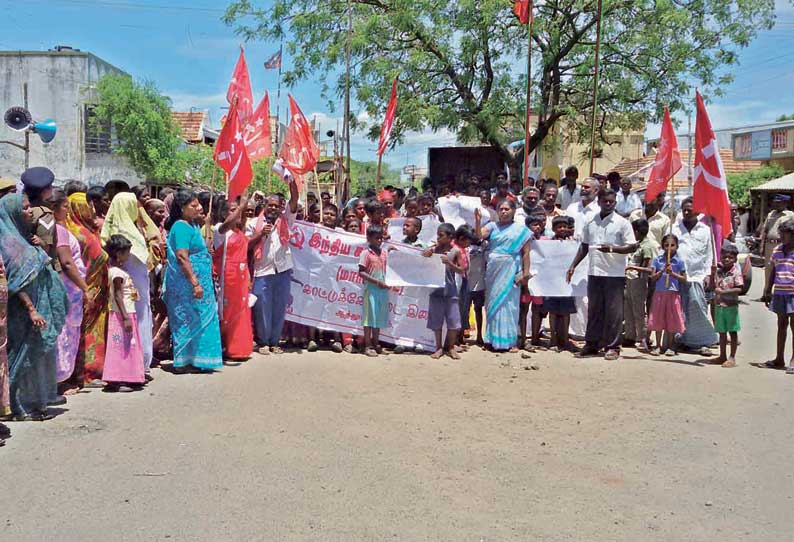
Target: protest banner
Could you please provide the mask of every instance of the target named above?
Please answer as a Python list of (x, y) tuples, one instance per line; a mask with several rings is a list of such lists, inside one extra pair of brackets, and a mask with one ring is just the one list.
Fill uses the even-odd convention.
[[(417, 238), (427, 246), (435, 242), (437, 235), (437, 229), (440, 224), (440, 220), (434, 215), (417, 216), (422, 222), (422, 228)], [(403, 238), (403, 226), (405, 222), (406, 218), (393, 218), (388, 220), (388, 233), (392, 241), (398, 242), (402, 242)]]
[(570, 284), (566, 282), (566, 274), (577, 253), (580, 243), (575, 241), (543, 240), (533, 240), (531, 244), (530, 263), (530, 272), (532, 276), (529, 282), (529, 289), (533, 296), (566, 297), (570, 296), (581, 297), (587, 295), (587, 281), (588, 259), (584, 259), (577, 267)]
[[(361, 253), (367, 249), (366, 237), (362, 235), (332, 230), (322, 226), (297, 221), (292, 228), (290, 242), (293, 265), (290, 299), (286, 314), (286, 320), (321, 329), (360, 335), (364, 332), (361, 324), (364, 289), (364, 282), (357, 271)], [(401, 286), (390, 288), (388, 300), (389, 324), (380, 331), (381, 341), (410, 347), (420, 345), (427, 349), (434, 349), (434, 335), (427, 327), (430, 288)], [(417, 262), (424, 258), (418, 250), (415, 256)]]
[[(439, 209), (443, 217), (445, 222), (450, 223), (457, 228), (464, 224), (474, 227), (475, 223), (475, 210), (481, 208), (482, 204), (480, 199), (476, 197), (466, 196), (447, 196), (438, 198)], [(482, 214), (486, 216), (487, 212)]]
[(423, 250), (405, 245), (399, 245), (396, 250), (390, 251), (387, 264), (386, 283), (390, 286), (411, 286), (436, 288), (445, 286), (445, 266), (441, 260), (441, 254), (434, 254), (430, 257), (423, 257)]

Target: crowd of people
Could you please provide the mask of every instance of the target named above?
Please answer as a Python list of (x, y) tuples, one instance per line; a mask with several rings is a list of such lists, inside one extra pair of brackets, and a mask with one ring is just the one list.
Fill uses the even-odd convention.
[[(3, 179), (0, 188), (0, 421), (47, 420), (53, 409), (83, 388), (98, 388), (110, 393), (137, 391), (153, 379), (152, 368), (169, 359), (173, 373), (213, 372), (227, 360), (246, 361), (252, 354), (279, 355), (287, 348), (381, 355), (380, 331), (388, 325), (386, 272), (390, 240), (422, 248), (425, 256), (440, 255), (446, 271), (443, 287), (430, 290), (427, 327), (435, 333), (434, 359), (446, 355), (454, 359), (473, 345), (495, 351), (571, 351), (578, 357), (601, 355), (615, 361), (626, 346), (657, 355), (675, 356), (682, 349), (712, 356), (711, 347), (720, 346), (713, 362), (735, 367), (740, 326), (739, 301), (744, 281), (735, 244), (714, 236), (707, 217), (699, 216), (688, 197), (669, 215), (663, 211), (665, 194), (645, 204), (632, 189), (632, 182), (614, 173), (579, 180), (576, 168), (568, 168), (560, 182), (531, 179), (529, 187), (516, 186), (501, 172), (482, 177), (466, 173), (418, 188), (371, 190), (337, 206), (329, 193), (308, 193), (303, 206), (295, 183), (289, 183), (289, 195), (256, 193), (231, 202), (207, 192), (163, 189), (155, 199), (146, 188), (129, 189), (122, 181), (90, 187), (76, 180), (54, 189), (54, 174), (46, 168), (36, 167), (24, 171), (19, 182)], [(296, 220), (360, 235), (367, 245), (358, 262), (363, 282), (362, 337), (285, 322), (293, 264), (289, 237)], [(794, 220), (781, 220), (774, 229), (779, 242), (770, 250), (764, 299), (778, 316), (777, 356), (768, 365), (783, 366), (787, 330), (794, 320)], [(570, 281), (579, 265), (587, 265), (587, 296), (542, 298), (529, 289), (532, 247), (540, 239), (580, 243), (565, 278)], [(437, 199), (456, 194), (480, 199), (474, 224), (455, 227), (444, 221)], [(419, 241), (424, 216), (433, 215), (440, 221), (433, 243)], [(405, 218), (401, 239), (389, 239), (388, 222), (397, 217)], [(0, 441), (11, 433), (0, 422)], [(394, 346), (393, 353), (406, 352), (405, 346)]]

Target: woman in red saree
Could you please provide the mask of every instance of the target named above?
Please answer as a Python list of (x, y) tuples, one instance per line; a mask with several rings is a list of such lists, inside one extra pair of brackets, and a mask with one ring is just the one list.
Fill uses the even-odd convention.
[(84, 302), (90, 299), (93, 303), (85, 303), (81, 332), (81, 338), (74, 371), (68, 382), (72, 387), (104, 387), (101, 377), (103, 372), (106, 347), (106, 330), (109, 305), (108, 256), (102, 247), (98, 233), (94, 229), (94, 212), (84, 193), (78, 192), (69, 196), (69, 211), (66, 221), (66, 228), (78, 239), (82, 252), (82, 258), (86, 268), (85, 280), (89, 288), (84, 298)]
[(241, 201), (229, 203), (229, 212), (227, 218), (218, 225), (214, 238), (215, 248), (213, 258), (214, 275), (219, 277), (220, 329), (224, 358), (232, 360), (244, 360), (250, 358), (253, 347), (253, 331), (249, 301), (250, 277), (248, 266), (248, 240), (244, 231), (245, 211), (247, 207), (247, 199), (244, 195)]

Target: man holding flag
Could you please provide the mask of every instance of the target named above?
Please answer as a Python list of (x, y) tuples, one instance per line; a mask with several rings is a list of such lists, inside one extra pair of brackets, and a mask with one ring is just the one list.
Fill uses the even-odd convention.
[(703, 355), (712, 355), (708, 348), (719, 340), (711, 321), (709, 306), (705, 293), (705, 285), (716, 272), (716, 257), (715, 244), (723, 240), (714, 238), (712, 228), (699, 220), (698, 213), (704, 213), (710, 223), (714, 218), (722, 228), (723, 235), (728, 235), (732, 231), (730, 205), (727, 190), (727, 183), (715, 136), (701, 96), (697, 93), (697, 110), (695, 140), (696, 146), (695, 152), (693, 197), (682, 201), (682, 218), (673, 227), (673, 232), (678, 238), (679, 244), (678, 255), (685, 263), (687, 280), (681, 291), (682, 302), (687, 330), (679, 339), (679, 343), (688, 349), (698, 351)]

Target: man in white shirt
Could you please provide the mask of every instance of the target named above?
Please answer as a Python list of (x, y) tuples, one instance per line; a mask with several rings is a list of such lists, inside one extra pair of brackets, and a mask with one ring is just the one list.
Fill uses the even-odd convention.
[(574, 217), (574, 238), (580, 241), (585, 224), (601, 211), (597, 201), (597, 197), (600, 190), (600, 184), (598, 180), (589, 176), (583, 181), (580, 192), (581, 196), (580, 201), (570, 204), (567, 208), (563, 208), (566, 215)]
[(630, 216), (634, 210), (642, 208), (642, 202), (639, 196), (635, 193), (631, 193), (632, 185), (631, 179), (626, 177), (620, 180), (620, 184), (621, 190), (617, 193), (616, 206), (616, 212), (625, 218)]
[(585, 347), (576, 357), (596, 355), (601, 348), (605, 348), (605, 360), (614, 360), (619, 359), (624, 320), (623, 316), (626, 260), (628, 255), (636, 249), (637, 243), (630, 223), (623, 217), (614, 212), (616, 201), (616, 193), (610, 189), (605, 189), (600, 192), (598, 202), (601, 211), (584, 226), (580, 247), (566, 275), (566, 280), (570, 282), (575, 269), (584, 258), (589, 254), (589, 263), (587, 292), (589, 301), (587, 327), (585, 337)]
[(698, 220), (698, 214), (692, 208), (692, 198), (685, 198), (682, 203), (682, 219), (674, 224), (672, 232), (678, 239), (678, 257), (685, 263), (687, 280), (681, 291), (681, 299), (686, 325), (686, 331), (678, 340), (680, 344), (689, 349), (699, 351), (703, 355), (710, 355), (708, 348), (719, 340), (711, 322), (709, 304), (705, 295), (705, 282), (716, 270), (714, 258), (714, 248), (711, 228)]
[(646, 218), (649, 224), (649, 235), (661, 246), (663, 237), (670, 232), (670, 218), (661, 212), (665, 197), (665, 193), (661, 192), (653, 201), (646, 203), (644, 211), (641, 209), (635, 209), (631, 214), (629, 218), (630, 223), (639, 218)]
[(570, 166), (565, 171), (565, 176), (561, 181), (557, 196), (556, 203), (563, 211), (570, 205), (577, 202), (581, 199), (581, 189), (577, 186), (578, 170), (575, 166)]
[(297, 213), (299, 193), (294, 182), (289, 182), (290, 198), (286, 209), (282, 213), (281, 196), (277, 194), (267, 197), (263, 214), (248, 223), (245, 232), (254, 251), (254, 276), (253, 293), (257, 298), (253, 311), (257, 349), (260, 354), (282, 354), (279, 344), (290, 294), (290, 286), (293, 264), (289, 244), (289, 235)]

